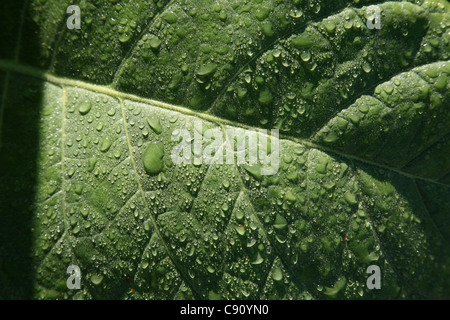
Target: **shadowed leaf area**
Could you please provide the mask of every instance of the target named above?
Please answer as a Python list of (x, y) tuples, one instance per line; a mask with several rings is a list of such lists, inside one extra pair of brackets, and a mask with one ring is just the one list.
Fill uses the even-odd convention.
[[(450, 299), (450, 61), (450, 2), (443, 0), (411, 1), (328, 0), (298, 1), (254, 0), (132, 1), (3, 0), (0, 6), (0, 218), (0, 298), (7, 299)], [(256, 129), (258, 149), (269, 151), (273, 162), (276, 154), (265, 133), (279, 129), (279, 166), (273, 175), (260, 174), (261, 165), (251, 165), (247, 151), (244, 164), (174, 163), (172, 154), (180, 142), (172, 137), (182, 130), (194, 138), (211, 129), (224, 134), (223, 147), (235, 143), (226, 133), (233, 129), (241, 136)], [(66, 283), (70, 264), (80, 267), (82, 288), (69, 290)], [(380, 289), (368, 289), (366, 269), (373, 264), (381, 268)], [(81, 29), (68, 29), (69, 5), (80, 6)], [(368, 28), (375, 7), (379, 13), (380, 28)], [(195, 140), (184, 157), (198, 158)], [(203, 151), (212, 145), (211, 140), (199, 141)]]

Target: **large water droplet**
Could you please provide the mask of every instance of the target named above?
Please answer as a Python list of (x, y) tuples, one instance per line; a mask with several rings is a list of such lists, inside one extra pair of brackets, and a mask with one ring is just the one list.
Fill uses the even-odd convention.
[(152, 129), (155, 133), (160, 134), (162, 131), (162, 127), (159, 119), (155, 118), (148, 117), (147, 120), (147, 122)]
[(155, 36), (156, 37), (151, 38), (149, 42), (150, 46), (152, 50), (158, 50), (160, 47), (162, 42), (159, 38)]
[(333, 22), (335, 21), (330, 20), (326, 20), (324, 23), (325, 28), (328, 33), (330, 34), (334, 32), (336, 27), (335, 23)]
[(209, 63), (204, 66), (200, 67), (201, 68), (197, 71), (197, 75), (200, 76), (206, 76), (214, 73), (217, 69), (217, 64), (213, 63)]
[(85, 101), (80, 104), (79, 109), (80, 114), (84, 115), (88, 113), (91, 110), (92, 106), (91, 102), (89, 101)]
[(357, 199), (356, 201), (356, 196), (355, 194), (350, 192), (346, 192), (344, 195), (345, 199), (349, 204), (354, 205), (358, 203)]
[(144, 154), (143, 159), (143, 163), (145, 171), (149, 174), (156, 174), (160, 173), (163, 169), (163, 165), (164, 147), (163, 143), (159, 142), (156, 142), (149, 144)]
[(287, 220), (282, 216), (279, 214), (277, 214), (275, 218), (274, 227), (275, 228), (280, 230), (286, 228), (287, 224)]
[(371, 72), (372, 69), (370, 64), (368, 62), (364, 62), (362, 66), (362, 67), (364, 71), (364, 72), (368, 73)]
[(94, 285), (98, 285), (102, 282), (103, 278), (103, 276), (101, 275), (95, 275), (95, 274), (90, 277), (91, 281)]
[(311, 54), (309, 50), (305, 50), (307, 51), (303, 51), (301, 54), (301, 59), (305, 62), (309, 61), (311, 57)]
[(102, 142), (101, 147), (100, 145), (100, 150), (101, 152), (105, 152), (108, 151), (111, 146), (112, 143), (110, 139), (109, 138), (105, 138)]
[(261, 264), (264, 260), (264, 259), (258, 251), (253, 258), (253, 261), (251, 263), (255, 265)]
[(282, 270), (279, 268), (275, 268), (272, 273), (272, 279), (276, 281), (281, 281), (283, 277)]
[(163, 20), (170, 24), (174, 24), (173, 23), (177, 22), (178, 18), (175, 13), (171, 12), (168, 12), (163, 16)]
[(257, 164), (255, 165), (242, 165), (242, 166), (250, 175), (259, 180), (263, 179), (262, 178), (261, 169), (261, 165)]
[(267, 89), (264, 89), (266, 90), (260, 92), (259, 95), (258, 101), (262, 104), (264, 105), (268, 105), (268, 104), (272, 103), (273, 99), (272, 93)]

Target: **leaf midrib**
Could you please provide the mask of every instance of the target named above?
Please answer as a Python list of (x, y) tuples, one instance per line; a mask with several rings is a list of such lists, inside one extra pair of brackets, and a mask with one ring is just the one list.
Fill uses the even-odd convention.
[[(188, 116), (192, 116), (220, 125), (226, 125), (251, 130), (260, 131), (264, 129), (256, 127), (222, 118), (207, 113), (197, 112), (187, 108), (147, 98), (143, 98), (136, 95), (116, 90), (110, 86), (100, 85), (90, 83), (74, 79), (57, 76), (52, 73), (32, 66), (24, 65), (12, 60), (0, 59), (0, 70), (22, 74), (37, 78), (61, 86), (69, 86), (77, 88), (81, 88), (95, 93), (104, 94), (117, 99), (124, 99), (149, 105), (166, 110), (174, 111)], [(308, 140), (281, 133), (279, 135), (281, 139), (289, 141), (322, 151), (383, 169), (394, 172), (408, 178), (425, 181), (431, 183), (445, 187), (449, 187), (448, 185), (435, 180), (419, 176), (379, 163), (363, 158), (345, 153), (313, 142)]]

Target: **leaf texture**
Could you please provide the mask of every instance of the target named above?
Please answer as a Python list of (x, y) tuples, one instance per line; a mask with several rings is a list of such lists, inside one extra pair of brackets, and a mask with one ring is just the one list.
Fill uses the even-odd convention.
[[(2, 217), (0, 255), (1, 298), (73, 299), (417, 299), (450, 297), (449, 242), (450, 181), (449, 44), (450, 6), (448, 1), (220, 1), (79, 1), (83, 21), (80, 31), (66, 28), (68, 1), (3, 1), (1, 17), (0, 55), (1, 111), (0, 208)], [(177, 143), (171, 135), (183, 128), (193, 136), (210, 128), (225, 134), (224, 146), (233, 143), (225, 133), (232, 128), (244, 135), (247, 130), (257, 130), (260, 143), (267, 137), (263, 129), (280, 129), (280, 165), (276, 175), (259, 175), (259, 167), (237, 164), (174, 164), (170, 156)], [(66, 268), (75, 263), (82, 271), (81, 290), (68, 290)], [(367, 289), (367, 266), (375, 264), (382, 270), (381, 290)], [(382, 29), (369, 29), (365, 23), (374, 4), (380, 8)]]

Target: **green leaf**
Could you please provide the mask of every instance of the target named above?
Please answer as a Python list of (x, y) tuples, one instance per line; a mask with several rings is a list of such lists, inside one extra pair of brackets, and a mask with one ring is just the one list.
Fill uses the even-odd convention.
[[(78, 2), (81, 12), (81, 30), (66, 28), (68, 1), (53, 0), (2, 1), (0, 13), (1, 152), (0, 163), (0, 272), (0, 298), (73, 299), (395, 299), (450, 298), (450, 145), (449, 46), (450, 6), (448, 1), (274, 1), (182, 1)], [(262, 165), (242, 164), (174, 163), (172, 153), (179, 143), (172, 136), (184, 129), (192, 137), (212, 131), (225, 134), (224, 146), (231, 145), (230, 128), (242, 136), (255, 129), (259, 148), (269, 151), (274, 162), (277, 146), (266, 144), (266, 129), (279, 129), (279, 169), (272, 175), (261, 174)], [(381, 290), (367, 288), (368, 266), (377, 264), (381, 271)], [(68, 265), (80, 266), (81, 290), (66, 287)], [(375, 4), (381, 11), (381, 29), (369, 29), (366, 23)], [(192, 152), (182, 155), (200, 159), (194, 140)], [(213, 144), (202, 142), (202, 151)]]

